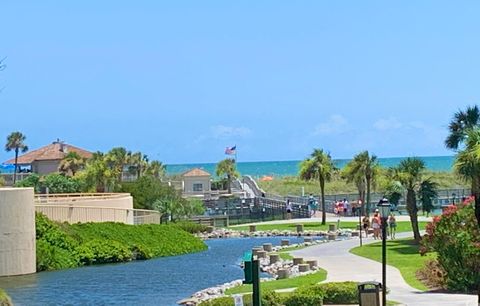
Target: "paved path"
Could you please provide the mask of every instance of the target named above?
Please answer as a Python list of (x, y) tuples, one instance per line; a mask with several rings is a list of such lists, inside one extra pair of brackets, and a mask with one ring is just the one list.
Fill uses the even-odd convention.
[[(292, 255), (302, 257), (306, 259), (317, 259), (319, 266), (328, 272), (326, 281), (330, 282), (337, 281), (354, 281), (358, 282), (371, 281), (376, 281), (381, 282), (382, 277), (381, 263), (349, 253), (349, 250), (359, 245), (359, 242), (357, 238), (330, 243), (326, 243), (291, 252)], [(442, 305), (457, 306), (477, 306), (477, 296), (470, 295), (456, 294), (425, 293), (411, 287), (405, 282), (398, 269), (391, 266), (387, 266), (387, 286), (391, 291), (386, 298), (408, 305), (434, 305), (438, 306)], [(399, 233), (396, 238), (405, 238), (412, 235), (409, 233)], [(370, 238), (364, 239), (364, 243), (371, 243), (379, 241)]]

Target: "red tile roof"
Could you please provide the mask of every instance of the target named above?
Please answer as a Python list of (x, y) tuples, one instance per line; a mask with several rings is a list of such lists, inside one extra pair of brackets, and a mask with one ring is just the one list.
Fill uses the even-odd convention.
[[(56, 141), (51, 144), (29, 152), (25, 154), (18, 157), (18, 164), (30, 164), (34, 161), (47, 160), (60, 160), (64, 158), (69, 152), (75, 152), (82, 157), (87, 159), (92, 157), (92, 153), (83, 149), (67, 144), (62, 143)], [(13, 158), (3, 163), (8, 164), (14, 164), (15, 159)]]
[(198, 168), (194, 168), (194, 169), (188, 171), (183, 174), (184, 177), (191, 177), (206, 176), (210, 176), (210, 173), (207, 172), (203, 170)]

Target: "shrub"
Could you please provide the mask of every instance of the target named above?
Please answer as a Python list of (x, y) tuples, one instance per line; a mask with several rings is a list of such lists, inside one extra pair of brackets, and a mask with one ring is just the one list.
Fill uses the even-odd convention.
[(358, 290), (357, 283), (353, 282), (332, 282), (328, 283), (316, 285), (322, 289), (324, 294), (324, 298), (323, 300), (324, 304), (358, 304)]
[(70, 177), (55, 173), (44, 176), (43, 181), (39, 183), (43, 187), (47, 187), (50, 193), (73, 193), (80, 192), (81, 190), (80, 182), (76, 179)]
[(208, 226), (201, 224), (191, 222), (187, 221), (179, 221), (175, 222), (175, 226), (176, 226), (187, 232), (192, 233), (198, 233), (207, 231)]
[(320, 295), (312, 295), (305, 293), (298, 292), (300, 293), (298, 293), (296, 292), (286, 298), (285, 302), (285, 306), (319, 306), (323, 305), (323, 297)]
[(78, 249), (78, 251), (81, 263), (88, 265), (93, 264), (109, 263), (129, 261), (132, 259), (132, 253), (128, 247), (116, 241), (95, 239), (82, 244)]
[(10, 298), (6, 293), (4, 290), (0, 289), (0, 306), (13, 306), (13, 304)]
[[(273, 291), (266, 291), (261, 293), (261, 306), (282, 306), (281, 302), (281, 298), (278, 294)], [(234, 306), (234, 301), (233, 297), (222, 297), (206, 301), (201, 303), (200, 306)], [(252, 298), (252, 294), (243, 295), (244, 306), (249, 306), (253, 305)], [(322, 305), (320, 304), (314, 304), (317, 305)]]
[(16, 187), (33, 187), (35, 191), (35, 192), (39, 192), (40, 186), (40, 177), (38, 174), (32, 173), (24, 179), (20, 181), (15, 184)]
[(474, 214), (473, 199), (469, 199), (467, 202), (458, 206), (452, 206), (446, 209), (440, 217), (435, 217), (432, 223), (428, 224), (426, 229), (427, 233), (422, 242), (421, 252), (432, 251), (436, 251), (438, 263), (445, 272), (445, 282), (448, 289), (456, 291), (468, 292), (476, 290), (480, 280), (480, 238), (480, 232), (478, 224)]

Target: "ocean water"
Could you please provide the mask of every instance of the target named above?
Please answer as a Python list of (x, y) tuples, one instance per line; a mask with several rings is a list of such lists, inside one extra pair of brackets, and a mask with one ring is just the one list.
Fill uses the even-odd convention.
[[(260, 177), (266, 175), (277, 176), (293, 176), (298, 174), (299, 170), (300, 160), (296, 160), (292, 161), (275, 161), (253, 162), (237, 162), (237, 170), (243, 175), (250, 175), (254, 177)], [(425, 163), (427, 168), (432, 171), (451, 171), (455, 156), (429, 156), (427, 157), (420, 157)], [(192, 168), (201, 168), (214, 175), (216, 164), (214, 163), (198, 163), (196, 164), (179, 164), (167, 165), (167, 174), (171, 175), (176, 174), (180, 174)], [(379, 164), (384, 167), (392, 167), (397, 165), (406, 157), (395, 157), (393, 158), (379, 158)], [(334, 161), (337, 167), (342, 168), (348, 163), (349, 159), (339, 159)]]

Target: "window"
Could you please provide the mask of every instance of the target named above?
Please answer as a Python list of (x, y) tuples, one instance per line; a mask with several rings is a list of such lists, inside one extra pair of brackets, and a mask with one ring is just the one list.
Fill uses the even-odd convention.
[(203, 191), (203, 184), (201, 183), (194, 183), (193, 186), (193, 191), (196, 192)]

